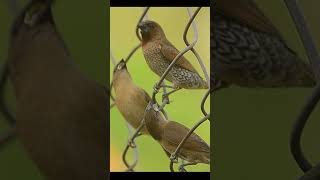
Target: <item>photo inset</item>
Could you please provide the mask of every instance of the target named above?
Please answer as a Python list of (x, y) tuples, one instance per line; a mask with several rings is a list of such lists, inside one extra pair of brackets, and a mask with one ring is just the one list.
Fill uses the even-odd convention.
[(137, 7), (110, 7), (110, 79), (112, 96), (110, 100), (111, 105), (110, 122), (110, 172), (117, 172), (171, 172), (210, 172), (210, 93), (209, 89), (210, 83), (210, 7), (199, 8), (174, 7), (151, 7), (147, 8)]

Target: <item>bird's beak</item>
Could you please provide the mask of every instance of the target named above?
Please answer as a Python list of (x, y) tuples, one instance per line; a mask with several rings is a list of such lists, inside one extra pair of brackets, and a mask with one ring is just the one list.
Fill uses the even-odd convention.
[(143, 32), (148, 32), (148, 28), (146, 26), (144, 22), (140, 22), (138, 25), (138, 28)]

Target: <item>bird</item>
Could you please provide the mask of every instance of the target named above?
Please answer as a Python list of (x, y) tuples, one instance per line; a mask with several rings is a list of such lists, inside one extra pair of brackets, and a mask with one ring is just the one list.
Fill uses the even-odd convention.
[[(120, 113), (122, 114), (125, 119), (133, 128), (137, 129), (140, 125), (144, 115), (147, 107), (151, 99), (147, 92), (141, 88), (136, 85), (133, 81), (130, 74), (127, 68), (126, 63), (122, 58), (115, 67), (113, 74), (112, 84), (114, 88), (115, 94), (115, 104)], [(149, 135), (148, 131), (144, 126), (140, 132), (143, 134)]]
[[(156, 116), (159, 117), (162, 117), (158, 115), (161, 112), (155, 111), (152, 107), (147, 111), (150, 112), (146, 114), (145, 123), (148, 130), (150, 134), (162, 147), (165, 151), (168, 157), (172, 158), (171, 156), (176, 150), (179, 145), (187, 134), (189, 133), (190, 129), (185, 126), (184, 125), (172, 120), (168, 121), (163, 121), (159, 118), (151, 118)], [(208, 144), (200, 137), (195, 133), (193, 132), (186, 140), (182, 146), (177, 156), (178, 157), (188, 162), (183, 164), (179, 168), (180, 171), (185, 171), (184, 167), (190, 165), (195, 165), (199, 163), (210, 164), (210, 148)]]
[(211, 53), (213, 68), (210, 74), (210, 86), (214, 89), (222, 89), (234, 85), (247, 88), (279, 88), (302, 87), (313, 87), (316, 83), (315, 78), (310, 65), (306, 63), (298, 56), (296, 52), (290, 49), (277, 29), (267, 17), (252, 0), (216, 0), (213, 6), (211, 25)]
[[(142, 38), (141, 43), (143, 54), (148, 65), (152, 71), (161, 77), (175, 57), (180, 53), (174, 45), (167, 39), (165, 34), (161, 26), (157, 23), (153, 21), (148, 20), (144, 20), (137, 25), (140, 30)], [(174, 84), (173, 88), (176, 89), (182, 88), (189, 89), (207, 89), (208, 85), (206, 81), (202, 79), (198, 72), (186, 58), (182, 56), (176, 63), (169, 72), (165, 79)]]
[[(145, 120), (144, 134), (149, 135), (159, 143), (168, 157), (173, 153), (189, 130), (186, 126), (174, 121), (168, 120), (162, 115), (161, 111), (154, 110), (152, 106), (149, 105), (152, 100), (148, 93), (143, 89), (139, 87), (134, 83), (128, 70), (125, 61), (121, 60), (115, 67), (112, 81), (115, 91), (115, 103), (120, 112), (131, 125), (136, 129), (140, 124), (143, 117)], [(192, 164), (203, 163), (209, 164), (210, 160), (210, 147), (199, 136), (194, 133), (192, 133), (180, 150), (178, 157), (187, 161)]]
[(51, 8), (53, 0), (31, 0), (23, 9), (13, 22), (9, 40), (8, 56), (9, 76), (16, 99), (16, 130), (18, 137), (31, 159), (44, 177), (49, 180), (68, 180), (72, 179), (85, 180), (91, 180), (107, 179), (108, 133), (107, 106), (108, 97), (103, 85), (87, 77), (80, 69), (71, 56), (65, 43), (55, 24)]

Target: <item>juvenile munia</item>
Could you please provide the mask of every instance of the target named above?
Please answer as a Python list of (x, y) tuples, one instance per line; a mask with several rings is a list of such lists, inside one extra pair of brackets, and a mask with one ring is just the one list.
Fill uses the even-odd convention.
[(86, 77), (75, 64), (68, 51), (62, 37), (58, 32), (51, 11), (51, 1), (32, 0), (14, 21), (10, 36), (8, 56), (10, 79), (13, 85), (17, 108), (16, 123), (17, 134), (29, 155), (44, 177), (50, 180), (103, 180), (107, 178), (108, 149), (107, 141), (108, 128), (107, 111), (107, 94), (103, 86)]
[[(151, 108), (146, 116), (146, 126), (151, 136), (160, 143), (160, 144), (167, 153), (170, 154), (174, 153), (179, 144), (188, 133), (190, 129), (179, 123), (174, 121), (165, 121), (164, 123), (157, 118), (151, 118), (154, 114), (158, 114), (161, 112), (156, 112)], [(188, 165), (194, 165), (200, 163), (210, 164), (210, 148), (208, 144), (203, 140), (195, 133), (192, 133), (185, 142), (181, 148), (177, 157), (182, 159), (188, 161)]]
[[(113, 79), (112, 83), (115, 91), (115, 102), (116, 106), (125, 119), (133, 128), (137, 129), (140, 125), (144, 115), (146, 111), (146, 107), (151, 99), (149, 95), (142, 89), (135, 84), (132, 79), (130, 74), (127, 69), (126, 64), (122, 59), (116, 66), (114, 70)], [(142, 134), (150, 134), (144, 126), (141, 130)], [(166, 120), (162, 118), (161, 120)]]
[[(144, 56), (147, 63), (151, 70), (161, 77), (170, 64), (179, 53), (179, 52), (171, 42), (167, 39), (165, 34), (163, 30), (159, 24), (153, 21), (146, 20), (141, 22), (138, 26), (140, 28), (142, 37), (142, 47)], [(186, 58), (182, 56), (176, 63), (166, 76), (166, 80), (172, 82), (175, 88), (196, 89), (207, 89), (208, 87), (207, 83), (202, 78), (195, 69), (192, 65)]]
[(310, 65), (306, 63), (291, 49), (287, 45), (278, 31), (271, 22), (258, 8), (252, 0), (216, 0), (213, 5), (211, 25), (211, 48), (213, 67), (211, 74), (211, 85), (214, 89), (219, 83), (221, 87), (226, 87), (233, 84), (238, 86), (252, 88), (300, 87), (313, 87), (315, 84), (314, 76)]

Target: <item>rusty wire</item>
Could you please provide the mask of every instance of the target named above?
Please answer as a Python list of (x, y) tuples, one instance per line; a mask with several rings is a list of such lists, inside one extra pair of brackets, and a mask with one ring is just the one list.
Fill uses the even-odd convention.
[[(152, 98), (148, 104), (146, 108), (140, 124), (136, 131), (132, 135), (127, 144), (122, 155), (123, 161), (127, 168), (126, 172), (133, 172), (136, 165), (137, 165), (137, 161), (135, 161), (130, 165), (126, 158), (129, 148), (136, 148), (135, 140), (140, 134), (141, 129), (145, 126), (145, 116), (148, 111), (152, 109), (156, 109), (157, 111), (161, 111), (164, 116), (168, 119), (168, 117), (163, 108), (170, 102), (168, 98), (164, 98), (162, 101), (162, 105), (160, 107), (155, 98), (159, 92), (160, 88), (163, 88), (163, 94), (166, 93), (165, 85), (164, 80), (168, 73), (174, 65), (183, 55), (189, 51), (192, 51), (199, 63), (201, 67), (206, 79), (209, 87), (210, 86), (210, 82), (208, 74), (203, 62), (196, 50), (193, 48), (198, 40), (198, 31), (194, 20), (197, 15), (201, 9), (199, 6), (196, 10), (192, 15), (190, 8), (187, 8), (188, 13), (190, 18), (185, 28), (183, 36), (185, 43), (187, 47), (176, 56), (154, 87)], [(204, 115), (204, 117), (194, 125), (180, 143), (175, 151), (171, 156), (170, 167), (171, 171), (174, 171), (172, 167), (171, 163), (173, 163), (173, 157), (178, 156), (179, 151), (185, 142), (193, 132), (196, 129), (204, 122), (209, 119), (210, 115), (205, 110), (204, 106), (207, 99), (210, 94), (210, 89), (205, 94), (201, 102), (200, 106), (201, 110)], [(144, 10), (137, 24), (136, 29), (136, 34), (137, 38), (141, 41), (141, 37), (138, 30), (138, 24), (145, 19), (150, 8), (148, 7), (144, 9)], [(187, 39), (187, 34), (192, 23), (194, 34), (194, 41), (190, 44)], [(127, 63), (135, 52), (141, 47), (141, 43), (140, 43), (132, 49), (125, 61)]]

